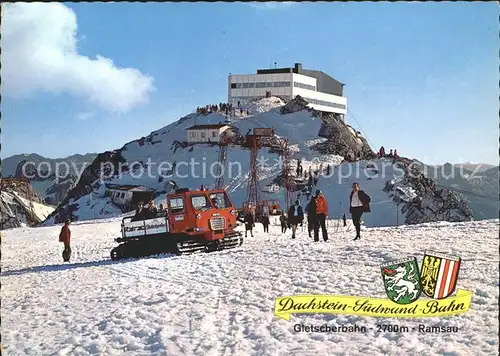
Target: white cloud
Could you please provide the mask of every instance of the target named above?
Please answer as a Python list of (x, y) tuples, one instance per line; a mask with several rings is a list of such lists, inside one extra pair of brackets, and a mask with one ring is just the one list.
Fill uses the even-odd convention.
[(292, 2), (250, 2), (249, 4), (253, 7), (257, 9), (266, 10), (270, 10), (281, 9), (286, 8), (296, 3)]
[(67, 93), (75, 97), (83, 97), (100, 108), (113, 112), (124, 112), (147, 102), (149, 93), (154, 90), (153, 78), (133, 68), (118, 68), (112, 60), (98, 55), (95, 60), (77, 53), (77, 22), (75, 12), (61, 3), (11, 3), (3, 4), (2, 33), (2, 83), (3, 95), (18, 99), (27, 98), (38, 92)]

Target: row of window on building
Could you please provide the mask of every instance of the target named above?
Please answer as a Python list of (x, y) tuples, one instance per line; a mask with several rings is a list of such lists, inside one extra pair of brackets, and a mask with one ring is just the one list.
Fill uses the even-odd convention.
[(316, 91), (316, 87), (315, 86), (302, 83), (298, 82), (294, 82), (294, 87), (305, 89), (313, 91)]
[(305, 100), (311, 104), (313, 104), (330, 107), (344, 109), (347, 107), (343, 104), (340, 104), (332, 102), (321, 100), (316, 99), (312, 99), (304, 97)]
[(234, 89), (239, 89), (244, 88), (242, 89), (253, 88), (260, 88), (281, 87), (289, 87), (291, 86), (291, 82), (254, 82), (252, 83), (231, 83), (231, 88)]
[(105, 193), (105, 197), (111, 197), (113, 199), (123, 199), (125, 197), (125, 193), (123, 192), (114, 192), (106, 191)]
[[(189, 137), (192, 138), (196, 138), (196, 132), (192, 131), (189, 132)], [(204, 131), (200, 131), (200, 134), (201, 138), (206, 138), (206, 132)], [(216, 131), (212, 131), (211, 133), (211, 137), (214, 138), (218, 137), (217, 136), (217, 132)]]
[[(259, 88), (283, 87), (291, 87), (291, 82), (287, 81), (285, 82), (264, 82), (242, 83), (231, 83), (231, 89), (238, 89)], [(317, 91), (315, 86), (294, 81), (293, 83), (294, 87), (300, 88), (313, 91)]]

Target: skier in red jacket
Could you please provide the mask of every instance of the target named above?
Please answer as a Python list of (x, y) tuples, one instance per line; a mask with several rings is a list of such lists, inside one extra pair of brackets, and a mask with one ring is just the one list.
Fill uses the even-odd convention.
[(63, 242), (64, 244), (64, 249), (62, 255), (64, 263), (65, 262), (69, 262), (71, 255), (71, 246), (70, 248), (71, 232), (69, 228), (70, 222), (69, 218), (68, 220), (67, 218), (64, 225), (61, 229), (59, 237), (59, 242)]

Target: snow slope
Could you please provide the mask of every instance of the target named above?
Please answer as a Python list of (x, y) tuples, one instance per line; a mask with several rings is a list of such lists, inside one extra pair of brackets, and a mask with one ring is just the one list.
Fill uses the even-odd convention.
[(273, 97), (265, 98), (255, 99), (249, 102), (246, 108), (249, 112), (250, 115), (260, 114), (282, 106), (286, 104), (285, 101), (277, 97)]
[[(2, 237), (2, 344), (7, 355), (143, 355), (392, 355), (498, 355), (498, 262), (498, 220), (461, 223), (432, 223), (422, 225), (363, 229), (361, 241), (352, 241), (354, 231), (345, 231), (329, 221), (330, 243), (313, 243), (302, 230), (294, 242), (288, 234), (281, 236), (278, 226), (271, 226), (269, 235), (262, 234), (262, 225), (257, 224), (257, 233), (236, 250), (177, 257), (162, 257), (116, 262), (109, 261), (109, 252), (120, 229), (119, 219), (75, 223), (72, 227), (73, 260), (63, 265), (61, 255), (62, 247), (57, 238), (60, 227), (22, 228), (6, 231)], [(294, 294), (322, 294), (385, 297), (379, 264), (396, 259), (414, 256), (421, 262), (425, 249), (462, 256), (462, 264), (457, 287), (474, 292), (468, 313), (446, 318), (404, 319), (374, 318), (325, 314), (293, 315), (290, 322), (273, 316), (274, 299), (279, 296)], [(443, 326), (458, 326), (457, 334), (375, 332), (377, 324)], [(355, 325), (375, 328), (367, 333), (300, 333), (293, 331), (296, 323), (308, 325)]]
[[(214, 185), (215, 179), (210, 173), (210, 164), (217, 161), (219, 152), (218, 146), (207, 144), (198, 144), (187, 148), (175, 147), (175, 141), (186, 141), (186, 128), (196, 124), (207, 124), (216, 123), (226, 120), (224, 116), (218, 113), (213, 113), (205, 116), (201, 115), (191, 114), (170, 125), (151, 133), (142, 145), (139, 139), (124, 145), (121, 154), (131, 167), (137, 163), (137, 170), (124, 173), (104, 182), (116, 184), (140, 184), (161, 191), (166, 189), (166, 182), (173, 179), (182, 187), (197, 188), (202, 184), (206, 186)], [(233, 124), (244, 134), (255, 127), (275, 127), (278, 135), (285, 136), (300, 149), (300, 156), (311, 159), (318, 154), (307, 147), (309, 141), (318, 139), (318, 132), (321, 126), (321, 119), (312, 117), (309, 112), (305, 111), (287, 115), (281, 115), (278, 108), (273, 110), (237, 121)], [(232, 192), (231, 197), (238, 206), (244, 201), (246, 193), (246, 182), (248, 182), (249, 158), (249, 151), (236, 148), (230, 148), (228, 154), (228, 162), (234, 162), (232, 170), (228, 169), (226, 176), (226, 181), (229, 185), (228, 190)], [(278, 155), (274, 154), (268, 154), (267, 149), (262, 149), (259, 157), (269, 158), (261, 175), (261, 189), (267, 184), (280, 172)], [(162, 180), (158, 168), (163, 162), (170, 164), (184, 162), (190, 163), (193, 157), (196, 163), (190, 166), (177, 166), (179, 177), (167, 177)], [(76, 211), (75, 216), (80, 220), (92, 219), (88, 209)], [(83, 196), (75, 201), (71, 200), (68, 205), (76, 204), (80, 207), (87, 203), (89, 197)], [(331, 156), (333, 161), (340, 162), (339, 156)], [(142, 174), (137, 162), (143, 162)], [(153, 174), (148, 174), (148, 158), (150, 163), (150, 170)], [(262, 192), (262, 198), (271, 197)], [(46, 224), (54, 223), (51, 218)], [(284, 198), (282, 193), (276, 198)], [(321, 159), (329, 159), (329, 155)], [(164, 165), (165, 169), (171, 166)], [(101, 194), (105, 191), (100, 189)], [(162, 172), (168, 173), (166, 169)]]
[[(180, 187), (196, 189), (202, 185), (209, 187), (214, 185), (215, 179), (211, 171), (211, 164), (218, 161), (219, 146), (210, 144), (200, 144), (184, 147), (178, 145), (186, 139), (186, 128), (196, 124), (214, 124), (225, 121), (226, 117), (219, 112), (206, 115), (191, 114), (141, 139), (130, 142), (123, 146), (120, 153), (130, 169), (104, 182), (116, 184), (140, 184), (154, 189), (158, 192), (169, 191), (169, 180), (175, 180)], [(392, 226), (405, 221), (402, 211), (403, 207), (395, 205), (390, 195), (382, 190), (387, 182), (396, 178), (390, 161), (378, 160), (371, 162), (362, 161), (343, 165), (329, 177), (321, 177), (319, 184), (330, 204), (330, 217), (338, 217), (349, 213), (347, 200), (352, 182), (357, 181), (372, 196), (373, 212), (365, 218), (368, 226)], [(344, 158), (336, 155), (322, 154), (312, 150), (311, 146), (325, 140), (318, 135), (322, 126), (322, 120), (306, 110), (281, 115), (279, 103), (276, 98), (266, 98), (252, 103), (255, 114), (231, 122), (243, 135), (256, 127), (274, 127), (277, 135), (288, 138), (293, 153), (292, 160), (294, 172), (297, 159), (302, 159), (304, 172), (311, 166), (313, 171), (323, 164), (324, 171), (329, 163), (332, 167), (338, 165)], [(230, 147), (228, 151), (228, 169), (224, 178), (234, 203), (239, 207), (245, 201), (247, 192), (250, 151), (238, 148)], [(267, 149), (261, 149), (258, 158), (262, 164), (259, 176), (261, 190), (281, 173), (280, 158), (275, 154), (269, 153)], [(89, 199), (87, 195), (67, 201), (64, 207), (76, 204), (79, 208), (73, 214), (78, 221), (99, 217), (97, 213), (85, 207)], [(363, 171), (370, 162), (385, 172), (369, 179)], [(284, 189), (274, 194), (261, 192), (261, 199), (278, 199), (284, 207)], [(177, 176), (172, 176), (162, 179), (159, 167), (164, 167), (163, 174), (167, 174), (175, 161), (177, 165)], [(94, 190), (97, 199), (104, 199), (103, 183), (99, 188)], [(411, 190), (399, 183), (399, 192), (403, 194), (411, 194)], [(439, 220), (424, 213), (421, 221), (434, 221)], [(46, 220), (46, 225), (54, 224), (54, 217)], [(302, 194), (302, 204), (306, 205), (306, 194)], [(359, 174), (346, 176), (348, 171)], [(88, 192), (93, 188), (89, 188), (84, 191)], [(164, 200), (164, 194), (159, 200)]]

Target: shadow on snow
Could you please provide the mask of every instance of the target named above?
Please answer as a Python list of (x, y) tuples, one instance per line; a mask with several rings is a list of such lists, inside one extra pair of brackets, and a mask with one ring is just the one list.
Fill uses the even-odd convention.
[(50, 265), (30, 267), (14, 270), (7, 271), (0, 274), (2, 277), (11, 276), (21, 275), (29, 273), (50, 272), (56, 272), (60, 271), (76, 269), (80, 268), (97, 267), (127, 263), (140, 260), (157, 259), (171, 258), (177, 256), (173, 255), (166, 254), (164, 255), (153, 256), (138, 258), (133, 258), (125, 259), (117, 261), (108, 260), (96, 261), (92, 261), (77, 263), (66, 263), (54, 265)]

